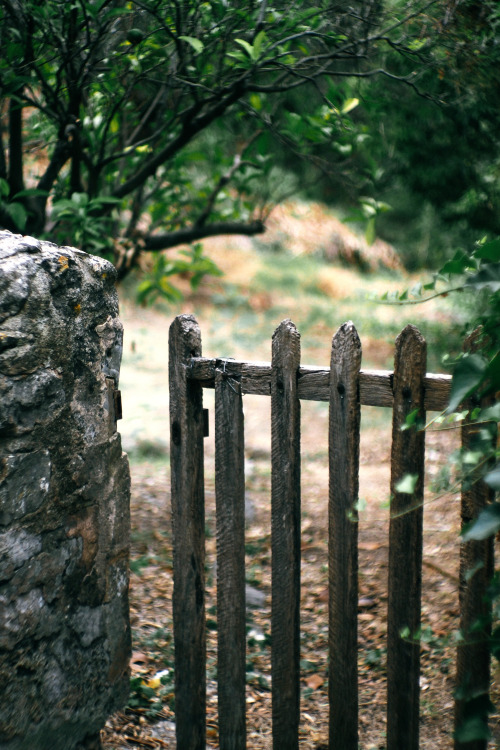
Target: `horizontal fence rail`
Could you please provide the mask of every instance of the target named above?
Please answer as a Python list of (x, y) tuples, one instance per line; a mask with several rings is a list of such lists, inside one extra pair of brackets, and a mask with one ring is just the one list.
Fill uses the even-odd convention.
[[(362, 405), (393, 408), (391, 457), (387, 637), (387, 750), (419, 750), (420, 613), (421, 609), (425, 432), (416, 427), (401, 430), (409, 414), (417, 411), (420, 425), (428, 411), (443, 411), (447, 406), (452, 377), (426, 373), (426, 344), (416, 327), (408, 325), (396, 339), (394, 371), (362, 370), (361, 345), (353, 323), (343, 324), (332, 339), (330, 368), (309, 367), (300, 365), (300, 335), (291, 320), (283, 321), (273, 335), (271, 363), (202, 357), (200, 332), (194, 316), (181, 315), (170, 325), (170, 393), (172, 504), (174, 547), (174, 633), (176, 680), (176, 729), (178, 750), (205, 750), (206, 670), (204, 567), (203, 388), (215, 388), (215, 465), (217, 580), (219, 745), (222, 750), (246, 749), (245, 683), (244, 430), (242, 395), (255, 394), (271, 397), (271, 546), (272, 554), (271, 659), (273, 750), (298, 750), (300, 709), (300, 572), (301, 568), (300, 425), (300, 399), (329, 402), (328, 566), (329, 570), (329, 750), (358, 750), (358, 508), (360, 417)], [(457, 652), (457, 685), (468, 683), (473, 691), (489, 694), (489, 655), (483, 641), (468, 636), (479, 617), (487, 618), (486, 592), (493, 567), (493, 539), (460, 545), (460, 617), (464, 639)], [(462, 490), (461, 524), (469, 523), (490, 499), (490, 490), (481, 482)], [(457, 737), (454, 750), (486, 750), (487, 739), (464, 743)], [(461, 693), (455, 702), (455, 725), (460, 726), (468, 709)], [(412, 495), (400, 490), (400, 481), (409, 474), (417, 481)], [(466, 423), (462, 431), (462, 446), (471, 446), (472, 428)]]
[[(216, 372), (225, 363), (226, 370), (239, 380), (243, 394), (271, 396), (271, 381), (272, 365), (267, 362), (252, 362), (233, 359), (194, 357), (189, 360), (187, 377), (206, 388), (214, 388)], [(383, 370), (361, 370), (359, 374), (360, 404), (366, 406), (393, 407), (393, 371)], [(299, 366), (298, 371), (298, 399), (327, 402), (330, 398), (330, 369), (311, 366)], [(451, 385), (451, 375), (427, 373), (423, 379), (424, 395), (424, 406), (427, 411), (441, 411), (446, 408)]]

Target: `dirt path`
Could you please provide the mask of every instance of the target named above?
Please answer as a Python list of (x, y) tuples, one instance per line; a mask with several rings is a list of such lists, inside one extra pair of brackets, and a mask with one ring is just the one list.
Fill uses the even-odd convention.
[[(387, 428), (368, 427), (362, 434), (360, 480), (366, 508), (361, 512), (359, 534), (360, 564), (359, 607), (360, 747), (366, 750), (385, 747), (385, 682), (388, 528), (387, 500), (389, 471)], [(310, 750), (326, 747), (328, 733), (327, 652), (328, 625), (326, 509), (327, 487), (326, 454), (318, 439), (326, 426), (326, 416), (319, 412), (304, 417), (302, 440), (303, 453), (307, 458), (303, 465), (302, 578), (302, 696), (301, 749)], [(423, 626), (421, 694), (421, 747), (438, 750), (450, 748), (453, 716), (454, 656), (453, 634), (457, 627), (458, 509), (457, 498), (445, 498), (426, 505), (422, 614)], [(133, 559), (136, 563), (131, 585), (132, 622), (135, 636), (133, 669), (146, 682), (159, 671), (172, 668), (171, 609), (171, 549), (168, 466), (158, 460), (134, 465), (133, 520)], [(252, 404), (247, 416), (247, 488), (253, 516), (247, 528), (247, 581), (264, 595), (264, 601), (248, 614), (249, 641), (248, 660), (252, 665), (248, 686), (248, 746), (255, 750), (271, 747), (269, 634), (270, 628), (270, 453), (264, 437), (268, 416)], [(151, 725), (144, 709), (115, 718), (114, 731), (109, 732), (106, 747), (133, 747), (138, 745), (123, 743), (124, 736), (164, 743), (145, 747), (173, 747), (172, 685), (166, 684), (163, 695), (163, 710)], [(213, 628), (216, 591), (212, 570), (215, 556), (213, 449), (207, 444), (207, 607), (209, 628)], [(216, 629), (208, 629), (208, 738), (210, 747), (217, 747), (216, 672)], [(435, 473), (450, 446), (437, 435), (428, 438), (429, 471)], [(495, 735), (500, 739), (497, 725)]]

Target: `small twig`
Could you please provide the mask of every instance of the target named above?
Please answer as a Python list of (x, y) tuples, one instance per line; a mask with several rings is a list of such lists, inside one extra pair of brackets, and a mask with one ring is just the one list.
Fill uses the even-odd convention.
[(459, 584), (459, 580), (458, 576), (448, 572), (439, 566), (434, 563), (429, 561), (424, 558), (422, 562), (427, 567), (437, 572), (450, 580), (454, 583)]
[(377, 304), (392, 305), (401, 306), (415, 304), (420, 304), (442, 296), (446, 297), (450, 293), (463, 290), (463, 286), (447, 289), (441, 292), (438, 292), (425, 298), (418, 299), (414, 300), (410, 299), (400, 300), (387, 300), (377, 299), (371, 300)]

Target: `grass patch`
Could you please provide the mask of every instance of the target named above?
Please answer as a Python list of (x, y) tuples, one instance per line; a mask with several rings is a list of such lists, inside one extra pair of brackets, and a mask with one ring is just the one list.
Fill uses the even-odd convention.
[(138, 438), (128, 453), (131, 462), (138, 463), (149, 462), (165, 464), (169, 462), (169, 455), (168, 446), (163, 441), (144, 438)]

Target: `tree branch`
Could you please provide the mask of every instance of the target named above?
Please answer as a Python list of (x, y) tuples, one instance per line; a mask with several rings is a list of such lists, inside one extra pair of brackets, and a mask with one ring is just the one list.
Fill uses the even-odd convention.
[(157, 153), (152, 156), (135, 174), (113, 192), (113, 196), (120, 199), (129, 194), (143, 183), (156, 172), (157, 168), (164, 163), (195, 137), (200, 132), (220, 116), (245, 93), (243, 86), (241, 90), (235, 88), (222, 100), (205, 114), (191, 119), (187, 112), (183, 127), (178, 136)]
[(222, 189), (230, 182), (234, 175), (241, 167), (251, 165), (250, 162), (242, 160), (244, 154), (252, 144), (260, 135), (262, 131), (257, 129), (234, 157), (233, 162), (228, 171), (221, 175), (208, 200), (206, 207), (195, 222), (197, 228), (204, 226), (212, 211), (216, 200)]
[(165, 250), (179, 245), (186, 244), (214, 236), (223, 235), (240, 235), (253, 236), (265, 232), (265, 226), (263, 222), (258, 220), (249, 223), (231, 222), (220, 222), (199, 227), (195, 226), (170, 232), (163, 234), (153, 235), (144, 238), (144, 250), (149, 251)]
[(9, 164), (8, 179), (11, 193), (11, 197), (24, 189), (23, 170), (23, 149), (22, 126), (22, 108), (17, 96), (10, 99), (9, 106)]
[[(7, 179), (7, 167), (4, 142), (2, 130), (0, 128), (0, 178)], [(0, 105), (0, 118), (3, 114), (4, 105)]]
[(37, 222), (41, 222), (41, 228), (35, 227), (29, 231), (42, 231), (45, 215), (47, 201), (49, 193), (62, 168), (71, 156), (71, 145), (65, 136), (58, 140), (50, 161), (44, 173), (39, 180), (37, 184), (37, 189), (45, 191), (46, 195), (40, 195), (33, 199), (36, 204), (37, 210)]

